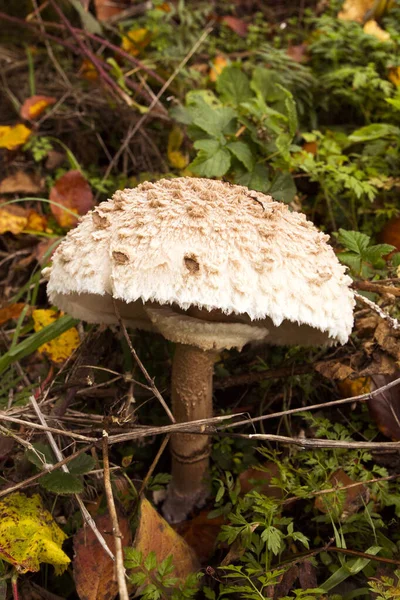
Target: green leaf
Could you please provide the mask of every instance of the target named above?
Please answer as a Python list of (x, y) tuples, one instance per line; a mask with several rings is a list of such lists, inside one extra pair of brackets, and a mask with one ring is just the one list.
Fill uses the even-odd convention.
[(269, 189), (268, 193), (272, 195), (274, 199), (288, 203), (292, 202), (294, 198), (297, 191), (293, 178), (291, 174), (287, 172), (283, 172), (281, 173), (277, 173), (273, 180)]
[(84, 453), (71, 460), (68, 465), (69, 471), (74, 475), (81, 475), (85, 474), (89, 472), (94, 468), (96, 463), (93, 457), (89, 455)]
[(267, 193), (270, 187), (269, 172), (265, 166), (260, 164), (256, 164), (251, 172), (237, 172), (235, 175), (235, 183), (246, 186), (250, 189), (262, 192)]
[(382, 123), (376, 123), (361, 128), (353, 132), (348, 139), (352, 142), (356, 142), (354, 143), (369, 141), (381, 138), (387, 137), (400, 136), (400, 129), (393, 125)]
[(188, 167), (196, 174), (209, 178), (214, 177), (221, 177), (226, 174), (230, 167), (231, 163), (231, 154), (227, 149), (220, 146), (219, 142), (212, 140), (199, 140), (196, 144), (198, 149), (199, 148), (198, 144), (201, 144), (201, 149), (197, 156)]
[(48, 491), (58, 494), (77, 494), (82, 493), (84, 488), (82, 482), (78, 478), (71, 474), (63, 471), (57, 470), (42, 477), (40, 481), (41, 485)]
[(72, 5), (79, 14), (82, 24), (85, 30), (93, 34), (102, 35), (102, 28), (100, 24), (90, 12), (86, 11), (80, 0), (69, 0)]
[(245, 167), (248, 171), (252, 171), (254, 166), (254, 158), (251, 151), (250, 147), (245, 143), (240, 141), (236, 141), (230, 143), (226, 146), (229, 150)]
[(278, 150), (281, 154), (285, 161), (289, 161), (290, 157), (289, 151), (291, 145), (292, 137), (289, 133), (283, 132), (276, 137), (275, 143)]
[(192, 117), (192, 123), (213, 137), (218, 137), (222, 135), (225, 129), (230, 122), (237, 117), (237, 113), (233, 108), (227, 107), (222, 107), (214, 106), (205, 101), (204, 97), (197, 95), (192, 97), (188, 108)]
[(147, 571), (151, 571), (156, 568), (157, 564), (157, 559), (156, 555), (154, 551), (151, 551), (146, 557), (144, 561), (144, 565), (147, 570)]
[[(347, 579), (348, 577), (356, 575), (358, 573), (368, 565), (371, 559), (365, 558), (360, 558), (356, 560), (348, 563), (344, 565), (334, 572), (332, 576), (327, 579), (320, 587), (324, 589), (327, 593), (329, 591)], [(382, 548), (379, 546), (373, 546), (365, 551), (368, 554), (375, 555), (379, 553)]]
[(282, 91), (281, 86), (278, 86), (278, 78), (276, 74), (273, 70), (258, 66), (254, 69), (250, 86), (255, 93), (266, 102), (273, 103), (282, 100)]
[(362, 256), (365, 261), (369, 262), (373, 265), (383, 257), (391, 252), (396, 249), (394, 246), (387, 244), (380, 244), (374, 245), (369, 247), (364, 251)]
[(339, 230), (339, 234), (337, 238), (338, 241), (341, 245), (357, 254), (362, 255), (365, 250), (368, 246), (370, 242), (370, 237), (367, 235), (357, 231), (351, 231), (340, 228)]
[(360, 274), (361, 268), (361, 263), (362, 261), (361, 256), (356, 254), (352, 252), (341, 252), (337, 254), (337, 256), (340, 262), (347, 266), (356, 274)]
[(273, 552), (276, 556), (280, 551), (282, 538), (282, 534), (276, 527), (272, 526), (268, 526), (261, 534), (261, 538), (266, 544), (267, 548)]
[(394, 268), (396, 268), (400, 266), (400, 252), (398, 252), (392, 256), (391, 259), (391, 263)]
[(250, 83), (247, 77), (240, 67), (236, 66), (227, 66), (219, 76), (216, 83), (216, 88), (221, 97), (224, 102), (231, 103), (237, 106), (241, 103), (251, 99), (253, 95), (250, 87)]
[(46, 464), (52, 465), (57, 462), (51, 448), (47, 445), (40, 442), (32, 443), (33, 451), (32, 449), (28, 449), (25, 454), (27, 459), (32, 463), (38, 468), (42, 471), (44, 469)]

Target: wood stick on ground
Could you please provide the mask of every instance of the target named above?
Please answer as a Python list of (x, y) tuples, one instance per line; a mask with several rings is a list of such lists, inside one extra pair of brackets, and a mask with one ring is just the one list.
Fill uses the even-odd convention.
[(400, 296), (400, 288), (395, 287), (393, 286), (389, 286), (383, 285), (379, 282), (359, 281), (353, 281), (352, 287), (364, 291), (368, 291), (379, 294), (391, 294), (395, 296)]
[(104, 480), (104, 486), (107, 503), (108, 508), (112, 523), (112, 528), (115, 546), (115, 563), (114, 567), (118, 584), (119, 596), (120, 600), (129, 600), (129, 595), (126, 583), (126, 573), (124, 565), (124, 561), (122, 540), (122, 536), (119, 525), (117, 513), (114, 500), (110, 474), (110, 468), (108, 450), (108, 435), (107, 431), (103, 430), (103, 458)]
[[(86, 523), (92, 530), (104, 550), (113, 561), (116, 560), (114, 556), (96, 525), (93, 519), (78, 494), (73, 494), (81, 510), (83, 518)], [(52, 449), (59, 462), (63, 461), (63, 456), (57, 445), (51, 431), (46, 431), (46, 434)], [(34, 396), (30, 395), (30, 401), (34, 409), (36, 414), (43, 427), (46, 427), (46, 421)], [(60, 467), (64, 472), (69, 473), (69, 469), (65, 463)]]
[(400, 324), (398, 320), (392, 317), (387, 313), (380, 307), (378, 305), (367, 298), (356, 292), (354, 292), (354, 295), (357, 300), (366, 305), (373, 311), (377, 313), (381, 318), (387, 321), (392, 328), (396, 330), (400, 329)]
[(145, 490), (147, 486), (149, 480), (153, 473), (156, 466), (170, 439), (171, 435), (169, 433), (164, 439), (161, 444), (159, 449), (149, 469), (141, 485), (139, 492), (139, 497), (141, 497)]

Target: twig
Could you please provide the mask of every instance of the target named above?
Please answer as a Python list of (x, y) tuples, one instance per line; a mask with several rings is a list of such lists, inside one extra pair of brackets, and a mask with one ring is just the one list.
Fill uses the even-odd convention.
[(358, 449), (362, 450), (369, 449), (373, 449), (378, 450), (387, 449), (400, 450), (400, 442), (364, 442), (358, 441), (350, 442), (339, 440), (330, 440), (314, 438), (289, 437), (271, 434), (240, 434), (230, 433), (230, 436), (236, 438), (267, 441), (298, 446), (302, 448), (317, 448), (350, 449)]
[(21, 419), (14, 417), (8, 416), (4, 411), (0, 411), (0, 419), (4, 421), (10, 422), (40, 430), (66, 436), (71, 437), (77, 440), (88, 442), (94, 442), (99, 441), (94, 438), (82, 435), (72, 432), (64, 430), (51, 427), (47, 425), (43, 425)]
[(36, 482), (42, 477), (47, 474), (50, 473), (68, 463), (75, 458), (90, 449), (95, 445), (93, 444), (82, 447), (82, 448), (60, 461), (51, 465), (47, 465), (46, 469), (34, 475), (29, 478), (14, 485), (4, 490), (0, 491), (0, 498), (9, 494), (19, 489), (27, 487)]
[(214, 389), (225, 389), (231, 387), (250, 385), (257, 383), (266, 379), (288, 377), (294, 375), (299, 375), (312, 373), (316, 365), (307, 365), (295, 367), (286, 367), (259, 372), (254, 372), (238, 375), (228, 376), (218, 379), (214, 382)]
[(213, 23), (205, 29), (200, 37), (189, 52), (180, 63), (169, 78), (164, 84), (151, 103), (148, 109), (148, 112), (144, 113), (134, 126), (130, 128), (121, 146), (108, 166), (102, 180), (102, 183), (107, 180), (112, 170), (136, 133), (147, 119), (154, 107), (180, 71), (186, 64), (201, 45), (206, 38), (211, 32), (213, 28)]
[(384, 311), (375, 303), (363, 296), (357, 292), (354, 292), (354, 295), (357, 300), (366, 305), (372, 310), (378, 314), (382, 319), (387, 320), (391, 327), (396, 330), (400, 329), (400, 324), (398, 320), (392, 317)]
[[(91, 528), (94, 534), (105, 551), (112, 560), (115, 560), (114, 556), (100, 532), (90, 514), (78, 494), (73, 494), (80, 508), (84, 520)], [(51, 432), (47, 430), (46, 434), (50, 444), (58, 461), (63, 461), (63, 456), (57, 445)], [(46, 427), (46, 421), (36, 401), (35, 397), (31, 394), (30, 401), (42, 426)], [(62, 464), (61, 468), (64, 472), (69, 473), (69, 470), (66, 464)]]
[(141, 497), (145, 490), (147, 486), (149, 480), (152, 475), (157, 464), (170, 439), (170, 433), (164, 439), (161, 444), (159, 449), (149, 469), (141, 485), (139, 492), (139, 497)]
[(385, 385), (370, 392), (352, 397), (341, 399), (329, 402), (316, 404), (312, 405), (278, 412), (237, 422), (227, 425), (227, 427), (236, 427), (247, 424), (251, 424), (256, 422), (284, 416), (297, 413), (306, 412), (312, 410), (317, 410), (323, 408), (361, 401), (365, 401), (370, 400), (391, 388), (400, 385), (400, 377)]
[(345, 554), (352, 556), (355, 556), (389, 564), (400, 565), (400, 560), (391, 559), (389, 558), (381, 557), (367, 553), (362, 552), (333, 546), (329, 546), (329, 551)]
[(126, 583), (126, 574), (124, 565), (124, 561), (122, 541), (122, 536), (119, 525), (113, 494), (110, 475), (110, 468), (108, 452), (108, 433), (103, 429), (103, 458), (104, 480), (104, 487), (108, 508), (112, 523), (112, 527), (115, 546), (115, 567), (118, 585), (119, 594), (120, 600), (129, 600), (129, 595)]
[(155, 385), (153, 380), (150, 376), (145, 367), (138, 356), (132, 344), (128, 334), (127, 330), (119, 312), (115, 299), (113, 299), (114, 310), (119, 323), (131, 353), (143, 374), (146, 380), (154, 395), (159, 401), (163, 407), (169, 418), (172, 423), (176, 423), (175, 419), (172, 413), (163, 397)]
[(370, 291), (379, 294), (391, 294), (395, 296), (400, 296), (400, 288), (392, 286), (388, 286), (373, 282), (365, 281), (358, 281), (354, 280), (351, 287), (365, 291)]

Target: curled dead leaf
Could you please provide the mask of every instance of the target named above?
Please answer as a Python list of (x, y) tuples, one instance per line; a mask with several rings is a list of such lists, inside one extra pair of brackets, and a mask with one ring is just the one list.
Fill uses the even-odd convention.
[(48, 96), (37, 95), (33, 95), (25, 100), (21, 107), (20, 112), (21, 118), (28, 120), (32, 120), (36, 119), (50, 106), (55, 104), (57, 100), (56, 98)]
[(27, 173), (21, 170), (18, 170), (13, 174), (3, 179), (0, 183), (0, 193), (17, 193), (36, 194), (42, 192), (44, 189), (44, 180), (36, 175)]
[(8, 306), (4, 307), (0, 309), (0, 326), (7, 322), (8, 320), (15, 319), (17, 320), (25, 306), (25, 303), (15, 303)]
[[(50, 200), (60, 206), (53, 204), (50, 205), (51, 210), (59, 225), (66, 228), (74, 226), (78, 219), (78, 215), (85, 215), (94, 205), (94, 201), (92, 192), (88, 183), (79, 170), (71, 170), (58, 179), (50, 191)], [(64, 207), (77, 214), (76, 217), (62, 208)]]
[(341, 363), (336, 360), (330, 360), (317, 363), (315, 366), (315, 370), (325, 377), (329, 379), (339, 380), (343, 380), (351, 376), (355, 371), (349, 366)]

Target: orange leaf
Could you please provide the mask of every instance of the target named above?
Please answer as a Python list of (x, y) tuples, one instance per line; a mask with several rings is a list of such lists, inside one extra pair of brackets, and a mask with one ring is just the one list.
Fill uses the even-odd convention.
[(302, 147), (303, 150), (314, 155), (317, 153), (318, 147), (317, 142), (313, 141), (314, 142), (305, 142)]
[(25, 303), (15, 303), (0, 309), (0, 326), (7, 322), (9, 320), (13, 319), (17, 319), (20, 315), (25, 306)]
[(13, 126), (0, 126), (0, 148), (5, 148), (9, 150), (13, 150), (18, 147), (24, 144), (27, 140), (31, 134), (31, 130), (22, 124), (18, 124)]
[(3, 204), (0, 204), (0, 234), (7, 232), (18, 234), (27, 230), (34, 231), (45, 231), (47, 226), (47, 222), (45, 217), (32, 210), (28, 210), (19, 206)]
[(400, 86), (400, 67), (394, 67), (389, 70), (389, 74), (388, 77), (391, 82), (396, 86)]
[(227, 521), (221, 516), (211, 519), (208, 518), (209, 511), (205, 510), (200, 512), (195, 518), (181, 523), (176, 526), (178, 532), (195, 552), (201, 564), (206, 564), (214, 554), (217, 538), (220, 532), (222, 525)]
[(123, 9), (123, 5), (119, 2), (115, 2), (108, 0), (94, 0), (95, 10), (98, 21), (106, 21), (112, 17), (117, 15), (121, 13)]
[(23, 119), (32, 120), (37, 118), (44, 112), (46, 108), (56, 103), (56, 98), (47, 96), (38, 95), (34, 95), (26, 99), (22, 105), (20, 111), (20, 115)]
[(27, 219), (28, 219), (25, 230), (42, 232), (47, 230), (47, 219), (43, 216), (36, 212), (32, 210), (28, 212)]
[[(87, 600), (113, 600), (118, 592), (118, 586), (115, 574), (114, 563), (101, 546), (91, 529), (86, 527), (81, 529), (75, 534), (73, 542), (74, 547), (73, 576), (79, 598)], [(109, 514), (105, 514), (94, 519), (110, 550), (115, 553), (114, 537), (112, 533), (113, 527)], [(119, 515), (118, 519), (122, 537), (123, 546), (128, 546), (131, 541), (131, 536), (128, 519)]]
[(218, 55), (213, 59), (212, 64), (212, 66), (209, 73), (209, 77), (211, 81), (215, 82), (224, 69), (227, 65), (228, 63), (227, 59), (223, 56), (222, 55)]
[(344, 398), (354, 397), (359, 395), (369, 393), (371, 390), (371, 381), (369, 377), (358, 377), (360, 378), (351, 379), (347, 378), (341, 381), (337, 384), (340, 391)]
[[(50, 200), (62, 206), (51, 204), (51, 210), (59, 225), (66, 228), (74, 226), (77, 222), (79, 216), (87, 213), (94, 205), (93, 195), (90, 186), (79, 170), (71, 170), (58, 179), (50, 191)], [(76, 213), (77, 217), (75, 217), (68, 212), (62, 209), (63, 206)]]
[(84, 78), (90, 81), (94, 81), (94, 80), (98, 79), (98, 72), (96, 68), (93, 63), (89, 60), (88, 59), (84, 59), (79, 70), (79, 75)]
[(400, 250), (400, 217), (394, 217), (387, 222), (379, 235), (379, 241), (383, 243), (389, 244), (395, 246), (397, 250)]

